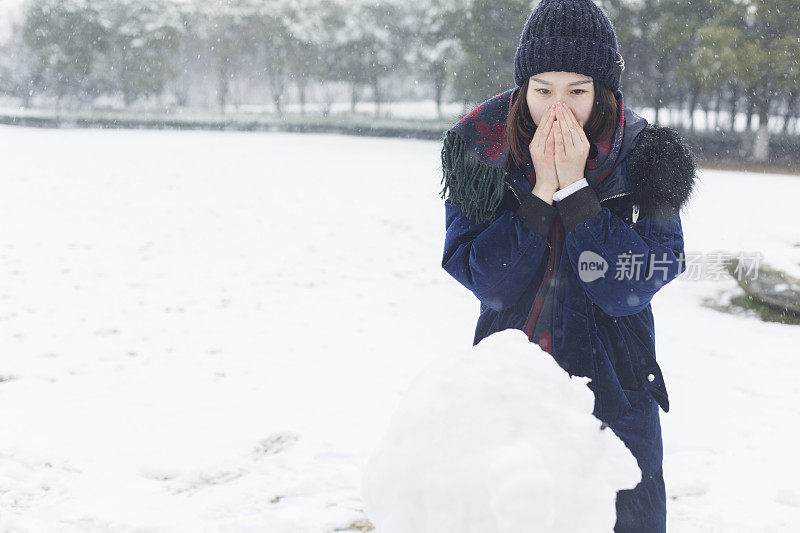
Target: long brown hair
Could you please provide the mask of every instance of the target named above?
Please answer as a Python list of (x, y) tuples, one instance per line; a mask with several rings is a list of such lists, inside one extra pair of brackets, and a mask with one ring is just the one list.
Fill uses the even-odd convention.
[[(512, 94), (513, 103), (509, 113), (506, 125), (506, 134), (512, 156), (519, 165), (530, 158), (530, 151), (529, 146), (537, 127), (531, 116), (526, 99), (530, 77)], [(596, 157), (595, 143), (614, 131), (616, 127), (618, 108), (618, 104), (613, 91), (599, 84), (597, 80), (593, 79), (595, 101), (588, 121), (584, 126), (584, 130), (591, 145), (589, 159)]]

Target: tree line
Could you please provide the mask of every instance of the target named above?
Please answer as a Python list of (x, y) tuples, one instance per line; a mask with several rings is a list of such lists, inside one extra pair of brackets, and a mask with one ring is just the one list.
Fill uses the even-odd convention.
[[(442, 117), (442, 102), (479, 102), (513, 85), (513, 59), (522, 27), (536, 2), (514, 0), (84, 0), (29, 0), (0, 51), (0, 92), (29, 107), (34, 100), (51, 102), (57, 110), (64, 104), (91, 107), (101, 96), (117, 97), (125, 108), (147, 99), (185, 107), (198, 87), (208, 89), (210, 104), (224, 112), (225, 106), (269, 102), (280, 116), (288, 99), (298, 102), (302, 111), (308, 101), (322, 102), (324, 114), (345, 89), (353, 111), (362, 98), (374, 102), (376, 116), (381, 114), (381, 103), (394, 98), (433, 98)], [(715, 111), (715, 122), (707, 127), (733, 131), (734, 122), (719, 123), (721, 110), (728, 116), (745, 113), (748, 132), (758, 116), (760, 128), (756, 143), (768, 141), (767, 118), (773, 116), (773, 132), (796, 135), (800, 100), (800, 1), (786, 0), (597, 0), (613, 20), (626, 67), (621, 85), (627, 99), (655, 108), (658, 117), (667, 108), (684, 110), (691, 118), (695, 110)], [(694, 119), (684, 126), (694, 130)]]

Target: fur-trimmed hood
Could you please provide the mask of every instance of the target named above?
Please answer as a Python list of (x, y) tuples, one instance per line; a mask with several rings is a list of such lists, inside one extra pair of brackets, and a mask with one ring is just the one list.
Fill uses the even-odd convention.
[[(510, 152), (505, 133), (506, 119), (511, 106), (514, 88), (493, 97), (477, 106), (451, 127), (442, 137), (442, 198), (450, 198), (452, 202), (460, 205), (466, 214), (480, 222), (492, 220), (508, 186), (519, 195), (531, 193), (532, 185), (508, 172)], [(694, 157), (691, 150), (675, 129), (651, 124), (624, 105), (625, 123), (624, 132), (618, 158), (612, 172), (601, 182), (596, 182), (587, 174), (587, 180), (601, 201), (611, 197), (631, 194), (632, 202), (640, 207), (640, 216), (666, 217), (681, 210), (692, 195), (696, 176)]]

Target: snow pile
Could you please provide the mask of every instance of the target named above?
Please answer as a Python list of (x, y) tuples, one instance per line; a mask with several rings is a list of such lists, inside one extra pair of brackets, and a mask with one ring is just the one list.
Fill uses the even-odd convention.
[(366, 514), (379, 533), (485, 533), (530, 531), (533, 524), (539, 531), (612, 531), (616, 518), (616, 491), (635, 487), (642, 477), (634, 456), (610, 429), (601, 430), (601, 421), (592, 415), (595, 397), (586, 384), (590, 379), (570, 376), (520, 330), (511, 329), (492, 334), (476, 346), (458, 352), (430, 367), (415, 379), (390, 423), (387, 433), (367, 462), (362, 478), (362, 493)]

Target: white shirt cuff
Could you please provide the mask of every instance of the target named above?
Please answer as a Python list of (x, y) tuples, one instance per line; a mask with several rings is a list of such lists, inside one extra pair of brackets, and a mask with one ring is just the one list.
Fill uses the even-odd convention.
[(553, 194), (553, 201), (559, 201), (578, 190), (589, 185), (586, 177), (571, 184), (565, 188), (557, 191)]

